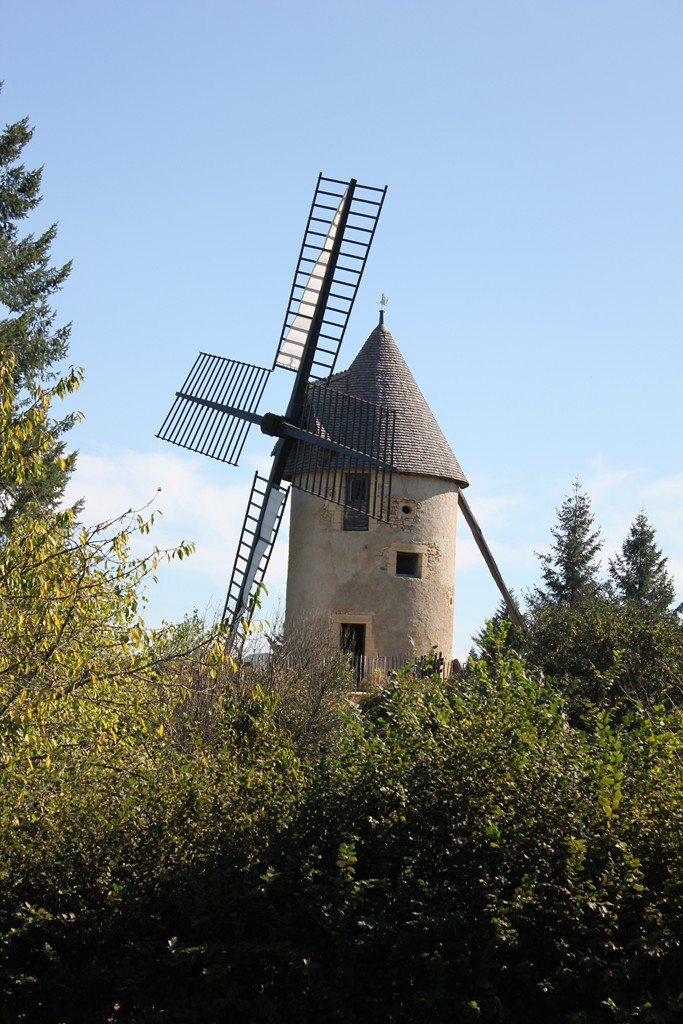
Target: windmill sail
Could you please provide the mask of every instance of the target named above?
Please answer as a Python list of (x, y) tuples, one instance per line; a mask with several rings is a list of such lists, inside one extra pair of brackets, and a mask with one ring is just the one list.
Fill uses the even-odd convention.
[(162, 439), (232, 465), (237, 466), (249, 429), (271, 371), (265, 368), (201, 352), (176, 398), (157, 436)]
[[(323, 379), (332, 373), (363, 272), (385, 196), (386, 190), (328, 178), (321, 175), (318, 180), (304, 236), (274, 365), (298, 372), (304, 348), (319, 314), (319, 334), (309, 378), (315, 380)], [(321, 288), (335, 246), (339, 247), (330, 289), (321, 306)]]
[(349, 500), (347, 485), (349, 474), (363, 474), (367, 477), (364, 512), (372, 518), (389, 521), (396, 411), (371, 402), (363, 400), (322, 384), (311, 384), (307, 390), (303, 424), (310, 437), (299, 437), (288, 460), (285, 475), (299, 489), (340, 505), (348, 506)]
[(321, 251), (307, 280), (300, 298), (297, 311), (288, 326), (283, 329), (283, 334), (276, 357), (276, 365), (295, 371), (299, 369), (304, 348), (310, 332), (313, 317), (316, 309), (333, 245), (338, 229), (345, 192), (330, 227)]
[(288, 490), (274, 486), (257, 472), (255, 476), (247, 507), (225, 605), (223, 619), (229, 622), (233, 635), (242, 618), (249, 620), (251, 616), (250, 600), (254, 597), (256, 586), (263, 581), (285, 508)]

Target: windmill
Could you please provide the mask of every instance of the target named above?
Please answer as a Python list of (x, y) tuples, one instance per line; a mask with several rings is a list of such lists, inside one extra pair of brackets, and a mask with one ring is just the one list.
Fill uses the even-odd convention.
[[(363, 273), (387, 189), (361, 185), (354, 179), (344, 181), (319, 176), (313, 197), (274, 362), (271, 368), (200, 352), (157, 436), (170, 442), (237, 467), (251, 424), (258, 424), (262, 432), (276, 439), (269, 476), (255, 474), (243, 523), (223, 613), (231, 644), (239, 628), (252, 614), (254, 596), (265, 575), (280, 526), (291, 486), (366, 517), (388, 523), (391, 502), (395, 411), (383, 404), (364, 400), (328, 387)], [(295, 375), (285, 414), (259, 413), (258, 409), (271, 373), (281, 368)], [(463, 513), (515, 620), (522, 621), (467, 503), (461, 498)], [(364, 486), (348, 487), (348, 480)]]

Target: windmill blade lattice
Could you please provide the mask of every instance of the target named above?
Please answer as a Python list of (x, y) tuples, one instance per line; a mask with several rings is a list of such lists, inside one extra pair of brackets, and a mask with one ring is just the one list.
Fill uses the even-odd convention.
[(269, 481), (257, 472), (254, 479), (241, 532), (222, 619), (230, 624), (233, 635), (241, 619), (250, 617), (252, 610), (249, 606), (249, 601), (263, 581), (277, 536), (285, 509), (289, 488), (271, 487)]
[(304, 412), (304, 425), (311, 438), (299, 437), (288, 461), (287, 474), (295, 487), (328, 501), (360, 511), (357, 500), (348, 495), (345, 483), (350, 474), (367, 476), (368, 485), (364, 490), (362, 511), (374, 519), (389, 521), (395, 426), (395, 411), (368, 401), (362, 400), (323, 384), (311, 384), (307, 390)]
[(255, 414), (271, 371), (265, 368), (205, 353), (200, 353), (181, 390), (176, 393), (176, 398), (157, 436), (162, 439), (232, 465), (237, 466), (251, 423), (258, 418)]
[[(313, 380), (323, 379), (333, 372), (348, 320), (356, 296), (387, 190), (326, 178), (320, 174), (309, 215), (274, 365), (295, 371), (299, 368), (304, 348), (312, 330), (318, 301), (338, 234), (343, 233), (342, 244), (330, 284), (329, 296), (318, 331), (319, 338), (309, 376)], [(342, 211), (347, 191), (353, 185), (351, 201), (342, 223)]]

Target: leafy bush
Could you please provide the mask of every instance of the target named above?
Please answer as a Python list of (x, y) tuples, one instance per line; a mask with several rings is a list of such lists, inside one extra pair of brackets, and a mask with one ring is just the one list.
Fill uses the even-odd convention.
[(124, 757), (116, 769), (43, 771), (23, 801), (40, 812), (2, 820), (3, 892), (0, 911), (3, 992), (13, 1020), (79, 1021), (86, 996), (90, 1021), (318, 1021), (497, 1021), (522, 1022), (677, 1021), (683, 1009), (680, 941), (683, 869), (680, 851), (683, 805), (680, 714), (594, 711), (586, 729), (571, 726), (568, 701), (512, 655), (476, 664), (457, 682), (399, 679), (358, 709), (345, 707), (339, 741), (303, 761), (294, 752), (293, 739), (278, 717), (283, 696), (225, 692), (215, 700), (210, 744), (198, 729), (192, 746), (142, 732), (127, 770)]
[(611, 707), (625, 699), (653, 706), (663, 701), (679, 705), (683, 696), (683, 625), (677, 614), (664, 614), (631, 604), (622, 605), (608, 599), (594, 598), (581, 601), (571, 608), (551, 605), (536, 610), (530, 622), (528, 633), (521, 646), (530, 660), (571, 694), (575, 705), (580, 710), (589, 702)]

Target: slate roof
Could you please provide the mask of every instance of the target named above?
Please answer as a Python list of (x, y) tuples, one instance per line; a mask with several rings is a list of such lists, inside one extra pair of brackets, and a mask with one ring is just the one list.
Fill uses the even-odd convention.
[(442, 478), (455, 481), (462, 487), (468, 486), (468, 482), (410, 371), (389, 330), (381, 322), (373, 331), (348, 369), (332, 376), (329, 380), (329, 386), (361, 399), (379, 404), (395, 410), (394, 464), (397, 471)]

